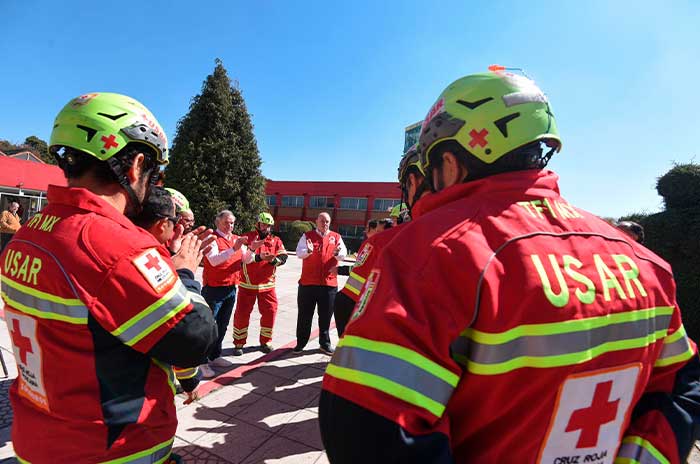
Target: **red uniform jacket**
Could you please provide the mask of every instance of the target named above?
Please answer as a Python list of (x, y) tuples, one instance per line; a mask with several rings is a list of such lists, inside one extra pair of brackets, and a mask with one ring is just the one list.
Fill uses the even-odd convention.
[[(242, 288), (262, 292), (274, 289), (275, 285), (275, 276), (277, 266), (272, 265), (266, 261), (260, 261), (242, 265), (241, 279), (238, 285)], [(281, 239), (275, 235), (269, 234), (265, 239), (262, 246), (256, 252), (257, 255), (264, 251), (274, 256), (278, 256), (287, 253)], [(251, 231), (246, 234), (249, 244), (259, 239), (258, 231)]]
[(305, 233), (305, 237), (313, 242), (313, 251), (307, 258), (303, 259), (302, 272), (299, 284), (308, 285), (337, 286), (337, 274), (330, 274), (330, 269), (338, 264), (335, 255), (336, 248), (342, 239), (340, 235), (336, 232), (330, 230), (324, 237), (317, 233), (315, 229)]
[(499, 175), (459, 185), (421, 200), (425, 213), (405, 227), (384, 250), (368, 280), (354, 316), (327, 369), (322, 387), (397, 423), (413, 434), (443, 433), (449, 437), (456, 462), (576, 463), (580, 462), (612, 463), (616, 455), (649, 463), (639, 456), (660, 456), (672, 463), (680, 462), (673, 429), (657, 409), (639, 410), (633, 421), (631, 412), (645, 393), (663, 396), (684, 391), (687, 380), (675, 374), (684, 366), (696, 362), (696, 345), (685, 335), (675, 297), (675, 287), (670, 265), (602, 220), (569, 204), (559, 195), (556, 175), (549, 171), (526, 171)]
[(156, 462), (169, 454), (177, 423), (173, 397), (172, 368), (145, 354), (193, 308), (187, 291), (178, 278), (167, 251), (147, 232), (139, 228), (107, 202), (85, 189), (49, 186), (47, 206), (34, 216), (19, 231), (0, 259), (2, 266), (2, 294), (5, 304), (5, 319), (10, 332), (20, 375), (11, 387), (10, 395), (14, 412), (12, 438), (15, 451), (22, 460), (34, 463), (92, 463), (131, 458), (140, 453)]
[(394, 237), (401, 229), (401, 226), (397, 226), (375, 234), (364, 241), (359, 249), (355, 263), (351, 270), (345, 285), (340, 291), (356, 302), (357, 302), (368, 277), (378, 257), (383, 249)]
[[(228, 257), (225, 262), (214, 267), (205, 256), (203, 262), (204, 266), (203, 273), (203, 282), (204, 286), (218, 287), (236, 285), (239, 283), (242, 260), (242, 248)], [(234, 245), (239, 236), (232, 234), (230, 239), (227, 239), (218, 233), (215, 233), (217, 246), (220, 252), (233, 248)]]

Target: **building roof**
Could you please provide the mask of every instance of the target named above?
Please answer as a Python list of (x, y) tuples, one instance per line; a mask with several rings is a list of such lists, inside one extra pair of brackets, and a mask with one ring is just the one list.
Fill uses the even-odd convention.
[(12, 188), (20, 188), (20, 183), (22, 189), (29, 190), (46, 191), (49, 184), (53, 184), (65, 186), (66, 181), (62, 171), (57, 166), (8, 157), (0, 157), (0, 186)]
[(400, 188), (398, 182), (344, 182), (288, 181), (279, 181), (267, 180), (266, 187), (266, 194), (271, 195), (275, 194), (290, 195), (301, 195), (306, 194), (314, 196), (332, 196), (337, 194), (342, 197), (357, 197), (362, 198), (366, 197), (385, 198), (400, 198), (401, 194)]
[(17, 153), (9, 155), (5, 155), (11, 158), (18, 159), (45, 164), (43, 160), (30, 151), (22, 151)]

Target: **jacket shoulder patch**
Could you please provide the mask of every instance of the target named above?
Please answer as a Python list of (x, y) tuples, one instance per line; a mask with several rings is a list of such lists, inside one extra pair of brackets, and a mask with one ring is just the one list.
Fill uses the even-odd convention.
[(165, 261), (159, 252), (154, 248), (150, 248), (137, 256), (132, 261), (135, 266), (144, 277), (151, 287), (159, 294), (170, 287), (176, 279), (176, 277), (170, 266)]

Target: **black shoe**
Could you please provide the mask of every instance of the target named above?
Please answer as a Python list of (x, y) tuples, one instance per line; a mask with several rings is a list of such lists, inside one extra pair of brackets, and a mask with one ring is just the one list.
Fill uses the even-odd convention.
[(233, 352), (232, 352), (234, 356), (239, 356), (243, 355), (243, 349), (239, 347), (234, 347)]
[(327, 355), (332, 355), (334, 352), (334, 348), (330, 346), (321, 346), (320, 349), (321, 352)]
[(293, 353), (297, 353), (298, 354), (302, 352), (304, 348), (305, 347), (298, 346), (298, 345), (293, 349)]
[(274, 348), (273, 347), (271, 344), (267, 343), (268, 344), (262, 344), (260, 348), (263, 353), (268, 353), (272, 352)]

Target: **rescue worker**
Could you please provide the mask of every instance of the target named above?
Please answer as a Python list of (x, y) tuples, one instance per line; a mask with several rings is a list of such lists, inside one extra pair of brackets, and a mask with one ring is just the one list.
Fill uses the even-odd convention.
[(27, 221), (0, 258), (5, 316), (20, 374), (9, 391), (13, 409), (12, 442), (19, 461), (32, 463), (161, 462), (169, 458), (177, 424), (171, 364), (197, 366), (217, 337), (212, 314), (194, 284), (194, 272), (201, 258), (201, 239), (195, 234), (186, 235), (179, 253), (171, 258), (152, 236), (128, 220), (139, 212), (160, 167), (168, 162), (166, 136), (153, 115), (141, 103), (129, 97), (111, 93), (91, 93), (73, 99), (57, 114), (48, 146), (67, 178), (67, 187), (49, 185), (47, 206)]
[(195, 219), (188, 200), (182, 193), (172, 188), (167, 187), (165, 188), (170, 194), (173, 202), (176, 208), (176, 214), (178, 217), (178, 224), (183, 225), (183, 232), (186, 233), (192, 230)]
[(302, 352), (310, 337), (312, 321), (315, 307), (318, 308), (319, 339), (320, 349), (324, 354), (332, 354), (334, 350), (331, 344), (329, 330), (335, 298), (337, 291), (337, 276), (335, 269), (338, 263), (343, 261), (347, 254), (347, 250), (340, 234), (330, 230), (331, 219), (329, 213), (323, 212), (318, 215), (316, 222), (316, 229), (302, 234), (296, 249), (297, 257), (303, 260), (297, 300), (298, 304), (298, 313), (296, 330), (297, 340), (294, 352), (298, 353)]
[[(335, 299), (334, 314), (339, 337), (342, 337), (367, 279), (381, 251), (398, 232), (402, 228), (399, 226), (386, 228), (389, 223), (385, 222), (382, 230), (372, 233), (368, 230), (368, 238), (362, 244), (358, 252), (355, 264), (349, 272), (349, 278)], [(425, 191), (423, 184), (424, 177), (421, 168), (417, 149), (413, 145), (401, 159), (398, 171), (398, 179), (402, 189), (402, 196), (406, 199), (407, 211), (410, 211)], [(344, 275), (341, 270), (340, 275)]]
[(615, 224), (617, 228), (629, 236), (638, 243), (643, 244), (645, 236), (644, 233), (644, 228), (639, 224), (635, 222), (631, 221), (620, 221)]
[(244, 235), (250, 245), (251, 251), (255, 252), (253, 261), (249, 263), (243, 263), (234, 317), (233, 334), (234, 348), (233, 352), (234, 356), (241, 356), (247, 339), (250, 316), (256, 301), (261, 315), (259, 340), (261, 349), (265, 354), (274, 350), (271, 344), (275, 318), (278, 307), (275, 285), (276, 268), (285, 264), (288, 256), (281, 239), (272, 233), (271, 229), (274, 224), (274, 219), (270, 213), (263, 212), (259, 214), (255, 230)]
[(203, 284), (202, 294), (213, 311), (218, 328), (218, 339), (208, 356), (209, 362), (199, 367), (204, 378), (209, 378), (215, 375), (213, 368), (226, 368), (232, 364), (222, 356), (222, 345), (234, 308), (236, 297), (236, 286), (240, 280), (240, 272), (243, 261), (249, 262), (253, 257), (245, 245), (247, 241), (246, 236), (239, 236), (233, 233), (236, 218), (230, 210), (222, 210), (217, 215), (215, 220), (216, 228), (215, 232), (216, 240), (204, 259)]
[[(171, 189), (164, 188), (159, 186), (153, 186), (142, 206), (142, 211), (131, 220), (137, 225), (147, 231), (162, 245), (167, 246), (175, 234), (178, 226), (178, 218), (176, 212), (176, 208), (171, 195)], [(175, 376), (182, 389), (186, 393), (187, 397), (183, 404), (189, 404), (199, 398), (196, 392), (201, 377), (198, 367), (183, 368), (172, 366)], [(199, 283), (195, 281), (199, 291)], [(181, 226), (178, 233), (182, 233)]]
[(491, 72), (463, 77), (445, 89), (425, 118), (419, 143), (422, 163), (432, 194), (419, 202), (421, 213), (388, 244), (370, 275), (349, 327), (326, 371), (319, 411), (322, 436), (330, 463), (501, 463), (622, 462), (684, 463), (697, 435), (700, 412), (699, 363), (695, 344), (686, 335), (675, 299), (675, 286), (669, 265), (598, 217), (572, 206), (560, 196), (555, 173), (544, 169), (550, 157), (562, 146), (548, 98), (531, 80), (496, 67)]

